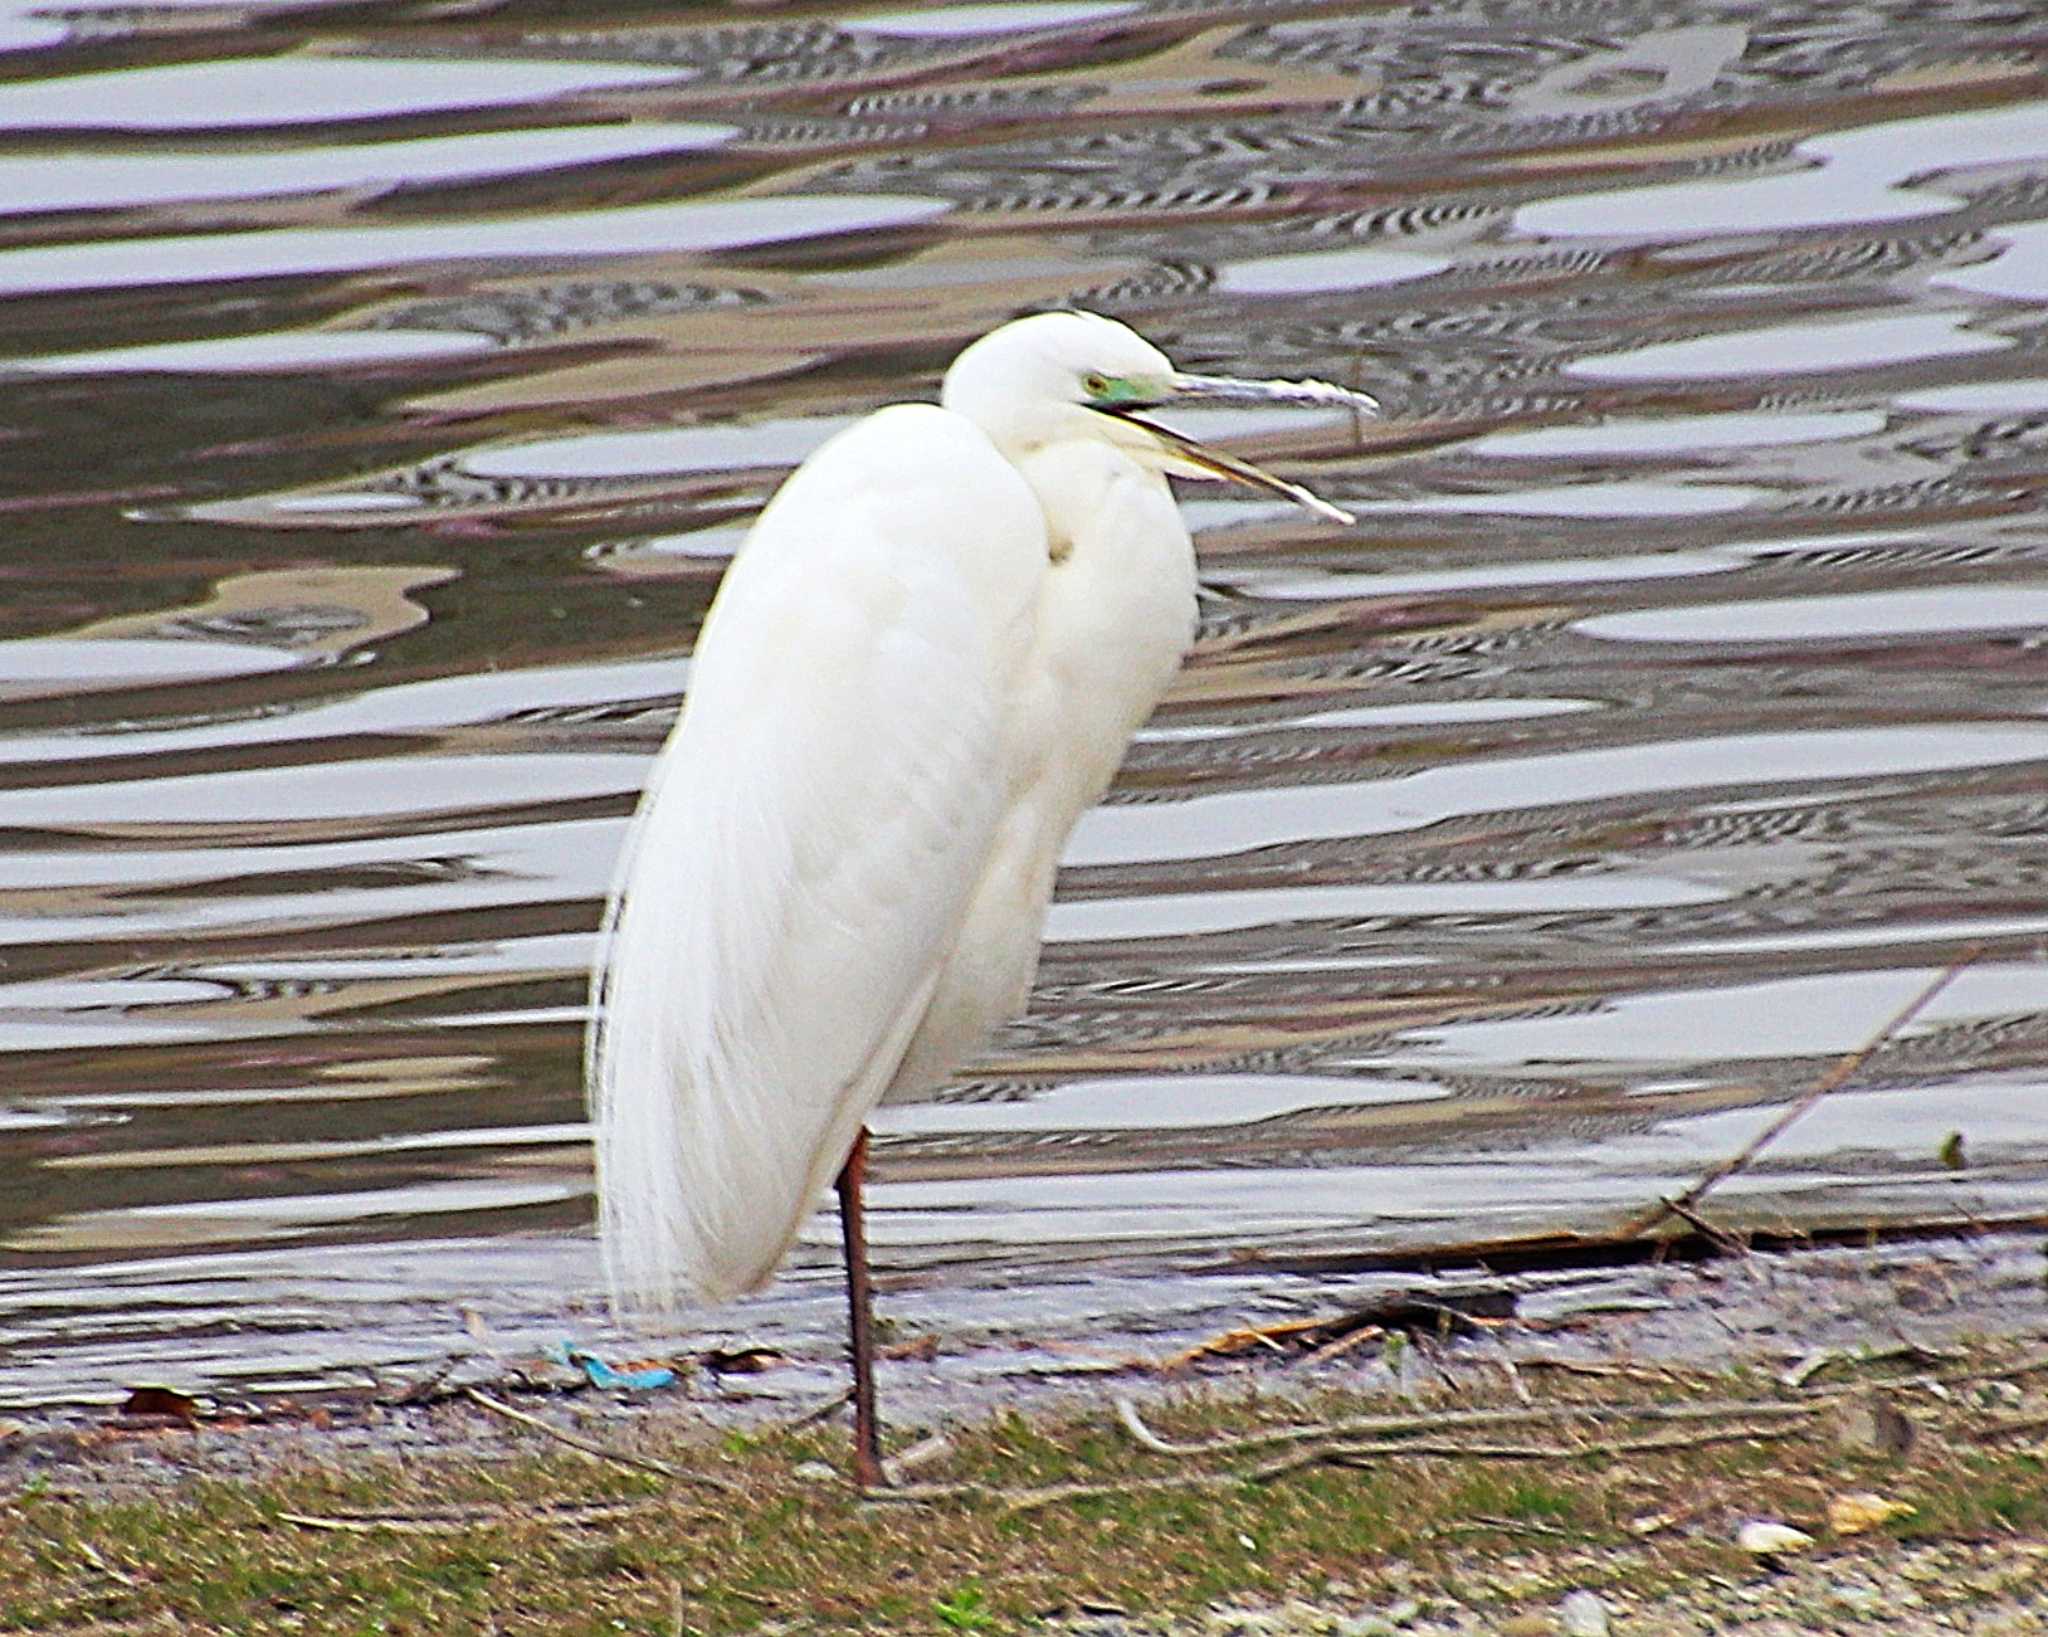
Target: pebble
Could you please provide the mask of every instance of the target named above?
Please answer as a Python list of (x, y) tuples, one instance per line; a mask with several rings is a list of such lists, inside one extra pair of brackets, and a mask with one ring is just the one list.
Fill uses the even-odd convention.
[[(1366, 1591), (1350, 1585), (1310, 1600), (1214, 1609), (1206, 1619), (1068, 1619), (1049, 1627), (1048, 1637), (1570, 1637), (1606, 1630), (1623, 1637), (1702, 1637), (1714, 1631), (1772, 1637), (2014, 1637), (2048, 1632), (2041, 1618), (2040, 1595), (2048, 1565), (2048, 1540), (1934, 1546), (1892, 1542), (1848, 1556), (1787, 1555), (1769, 1574), (1742, 1567), (1730, 1576), (1707, 1571), (1646, 1597), (1619, 1588), (1597, 1594), (1581, 1588), (1539, 1608), (1493, 1596), (1462, 1603), (1438, 1591), (1416, 1594), (1371, 1613), (1351, 1613)], [(1591, 1564), (1624, 1569), (1630, 1559), (1599, 1554), (1557, 1562), (1559, 1588), (1591, 1577)], [(1608, 1625), (1592, 1625), (1591, 1610), (1597, 1600)]]
[(1744, 1524), (1738, 1533), (1736, 1543), (1741, 1549), (1758, 1556), (1768, 1556), (1800, 1551), (1814, 1545), (1814, 1537), (1800, 1530), (1771, 1519), (1755, 1519)]
[(1581, 1588), (1570, 1593), (1562, 1600), (1559, 1611), (1562, 1628), (1567, 1637), (1608, 1637), (1609, 1619), (1606, 1607), (1600, 1596)]
[(1236, 1608), (1215, 1608), (1208, 1612), (1206, 1623), (1211, 1631), (1221, 1634), (1240, 1634), (1244, 1637), (1267, 1637), (1287, 1631), (1287, 1622), (1278, 1614), (1264, 1611)]
[(1397, 1601), (1381, 1613), (1354, 1617), (1339, 1622), (1336, 1628), (1336, 1637), (1390, 1637), (1415, 1621), (1424, 1609), (1419, 1599), (1409, 1597)]
[(1836, 1582), (1829, 1587), (1829, 1595), (1838, 1603), (1857, 1612), (1869, 1612), (1881, 1607), (1885, 1601), (1882, 1595), (1875, 1586), (1845, 1582)]
[(1917, 1438), (1917, 1427), (1911, 1418), (1881, 1391), (1871, 1390), (1851, 1398), (1834, 1413), (1833, 1430), (1837, 1446), (1847, 1453), (1901, 1460), (1911, 1453)]

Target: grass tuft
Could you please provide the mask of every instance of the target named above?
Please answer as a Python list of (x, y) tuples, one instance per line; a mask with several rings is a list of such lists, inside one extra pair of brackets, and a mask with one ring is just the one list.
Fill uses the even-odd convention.
[[(1929, 1395), (1912, 1403), (1923, 1433), (1900, 1461), (1841, 1447), (1819, 1416), (1794, 1437), (1618, 1455), (1581, 1453), (1606, 1427), (1541, 1430), (1569, 1452), (1538, 1461), (1437, 1457), (1305, 1468), (1274, 1479), (1195, 1490), (1134, 1487), (1227, 1459), (1140, 1450), (1103, 1406), (954, 1427), (947, 1466), (919, 1478), (977, 1487), (925, 1506), (867, 1502), (815, 1469), (846, 1457), (843, 1427), (717, 1432), (676, 1413), (613, 1435), (639, 1453), (721, 1476), (735, 1491), (709, 1495), (491, 1426), (428, 1458), (359, 1458), (302, 1440), (243, 1479), (212, 1477), (198, 1454), (173, 1487), (125, 1494), (98, 1480), (89, 1453), (0, 1499), (0, 1633), (213, 1628), (262, 1633), (516, 1629), (531, 1633), (674, 1632), (714, 1633), (859, 1628), (974, 1634), (1023, 1630), (1058, 1612), (1108, 1606), (1140, 1617), (1332, 1597), (1353, 1613), (1432, 1586), (1503, 1620), (1576, 1583), (1639, 1599), (1679, 1584), (1759, 1573), (1732, 1543), (1742, 1518), (1773, 1516), (1825, 1538), (1828, 1496), (1875, 1489), (1916, 1509), (1880, 1531), (1823, 1544), (1845, 1562), (1916, 1544), (2048, 1535), (2048, 1464), (2035, 1441), (1994, 1436), (1963, 1403)], [(1334, 1417), (1413, 1412), (1415, 1405), (1327, 1393), (1242, 1395), (1183, 1391), (1145, 1407), (1148, 1424), (1175, 1444)], [(1664, 1404), (1737, 1396), (1743, 1384), (1724, 1374), (1599, 1389)], [(1075, 1482), (1114, 1486), (1106, 1493), (1018, 1512), (1011, 1492)], [(1567, 1377), (1543, 1387), (1553, 1403), (1571, 1403), (1591, 1390)], [(1429, 1413), (1501, 1403), (1445, 1391)], [(2039, 1377), (2030, 1409), (2005, 1403), (2008, 1423), (2039, 1412)], [(1228, 1456), (1247, 1466), (1288, 1445)]]

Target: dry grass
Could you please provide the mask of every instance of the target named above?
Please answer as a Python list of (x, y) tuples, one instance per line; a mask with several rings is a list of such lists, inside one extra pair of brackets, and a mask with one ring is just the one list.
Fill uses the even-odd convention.
[[(1615, 1438), (1612, 1425), (1575, 1421), (1516, 1433), (1577, 1451), (1544, 1459), (1390, 1458), (1356, 1468), (1312, 1464), (1271, 1480), (1173, 1492), (1139, 1483), (1272, 1455), (1180, 1456), (1142, 1450), (1104, 1406), (1052, 1416), (1005, 1416), (954, 1432), (952, 1453), (926, 1476), (971, 1488), (923, 1506), (864, 1501), (816, 1467), (844, 1459), (843, 1428), (712, 1435), (680, 1416), (641, 1419), (631, 1448), (736, 1486), (722, 1495), (593, 1459), (477, 1416), (454, 1445), (426, 1459), (324, 1460), (309, 1435), (251, 1479), (211, 1480), (196, 1466), (157, 1493), (110, 1493), (83, 1456), (0, 1503), (0, 1631), (223, 1629), (254, 1632), (727, 1632), (759, 1628), (998, 1632), (1099, 1607), (1154, 1615), (1299, 1597), (1359, 1606), (1400, 1589), (1446, 1588), (1505, 1617), (1561, 1582), (1645, 1595), (1694, 1577), (1757, 1572), (1731, 1542), (1740, 1518), (1763, 1513), (1805, 1527), (1848, 1561), (1896, 1550), (1900, 1540), (2048, 1537), (2048, 1464), (2042, 1444), (2048, 1370), (2020, 1370), (2009, 1385), (1898, 1383), (1891, 1390), (1923, 1430), (1905, 1457), (1842, 1446), (1839, 1410), (1824, 1409), (1790, 1435), (1613, 1455), (1584, 1447)], [(1182, 1442), (1308, 1418), (1413, 1412), (1418, 1406), (1319, 1395), (1282, 1400), (1189, 1389), (1146, 1406), (1156, 1432)], [(1664, 1403), (1791, 1396), (1775, 1385), (1722, 1376), (1534, 1380), (1539, 1403)], [(1875, 1490), (1913, 1504), (1915, 1515), (1853, 1540), (1828, 1540), (1825, 1504), (1843, 1490)], [(1015, 1492), (1081, 1481), (1119, 1491), (1018, 1512)], [(599, 1400), (581, 1429), (617, 1442), (628, 1435)], [(1474, 1590), (1474, 1559), (1527, 1566)], [(1432, 1411), (1517, 1403), (1448, 1392)]]

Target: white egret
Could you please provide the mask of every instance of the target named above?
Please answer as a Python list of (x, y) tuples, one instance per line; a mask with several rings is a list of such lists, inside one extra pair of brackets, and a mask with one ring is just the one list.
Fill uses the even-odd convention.
[(699, 637), (684, 709), (651, 774), (620, 865), (594, 981), (588, 1079), (596, 1136), (602, 1238), (615, 1297), (635, 1306), (728, 1298), (765, 1284), (828, 1184), (837, 1178), (847, 1265), (859, 1483), (880, 1483), (861, 1199), (868, 1115), (879, 1104), (935, 1089), (994, 1027), (1025, 1008), (1059, 855), (1076, 819), (1100, 796), (1189, 646), (1195, 625), (1195, 557), (1165, 477), (1232, 478), (1350, 522), (1308, 491), (1141, 418), (1140, 411), (1191, 400), (1331, 405), (1375, 413), (1372, 398), (1320, 382), (1248, 381), (1190, 375), (1120, 322), (1064, 311), (1009, 322), (963, 350), (945, 374), (940, 404), (889, 405), (833, 437), (799, 466), (763, 511), (730, 566)]

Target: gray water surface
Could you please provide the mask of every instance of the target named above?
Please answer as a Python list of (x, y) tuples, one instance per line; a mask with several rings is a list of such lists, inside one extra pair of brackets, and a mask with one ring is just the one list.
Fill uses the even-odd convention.
[[(1350, 530), (1238, 492), (1189, 487), (1205, 588), (1198, 652), (1068, 855), (1033, 1010), (936, 1102), (884, 1114), (873, 1232), (888, 1299), (935, 1326), (1136, 1331), (1257, 1292), (1248, 1268), (1612, 1227), (1741, 1145), (1965, 952), (1973, 963), (1836, 1094), (1714, 1197), (1728, 1222), (1788, 1227), (2015, 1218), (2048, 1208), (2048, 22), (2022, 6), (1958, 3), (1552, 7), (1137, 3), (664, 14), (630, 6), (0, 6), (0, 1401), (96, 1398), (140, 1378), (247, 1387), (343, 1382), (471, 1340), (604, 1334), (578, 1082), (584, 974), (612, 858), (724, 559), (781, 473), (852, 416), (932, 390), (958, 345), (1023, 309), (1077, 303), (1127, 319), (1190, 368), (1353, 380), (1386, 400), (1384, 423), (1302, 412), (1186, 421), (1359, 512)], [(833, 1225), (821, 1216), (774, 1290), (702, 1322), (794, 1344), (832, 1334)]]

